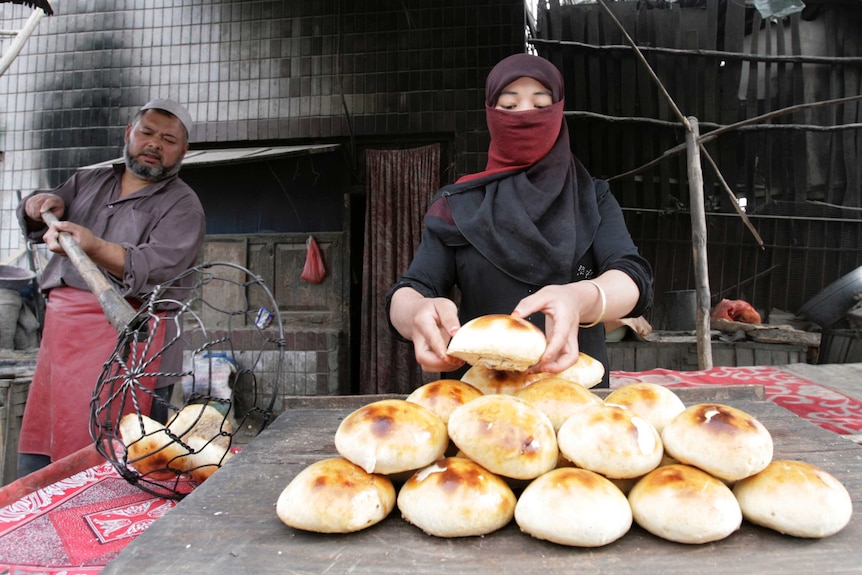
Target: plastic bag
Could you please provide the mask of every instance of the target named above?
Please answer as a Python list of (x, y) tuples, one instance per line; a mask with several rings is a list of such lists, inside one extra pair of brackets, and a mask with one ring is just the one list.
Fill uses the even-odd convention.
[[(236, 362), (224, 352), (213, 352), (194, 355), (189, 366), (189, 357), (184, 362), (184, 369), (187, 373), (180, 382), (182, 382), (184, 401), (187, 402), (198, 397), (217, 400), (230, 400), (232, 392), (232, 377), (236, 375), (238, 368)], [(213, 407), (225, 414), (231, 405), (227, 403), (212, 402)]]
[(307, 248), (306, 259), (303, 270), (301, 274), (301, 279), (310, 283), (317, 284), (321, 283), (326, 276), (326, 271), (321, 252), (316, 240), (310, 235), (306, 243)]
[(761, 324), (761, 319), (760, 314), (756, 311), (752, 305), (743, 300), (734, 300), (722, 299), (710, 314), (711, 319), (722, 319), (739, 322), (755, 324)]

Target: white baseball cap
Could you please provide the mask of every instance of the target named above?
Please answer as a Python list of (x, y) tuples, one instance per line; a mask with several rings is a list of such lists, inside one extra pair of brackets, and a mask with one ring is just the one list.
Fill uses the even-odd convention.
[(155, 98), (141, 107), (139, 111), (142, 112), (149, 109), (155, 109), (167, 112), (177, 117), (185, 127), (190, 136), (192, 128), (192, 118), (188, 111), (180, 104), (174, 100), (163, 98)]

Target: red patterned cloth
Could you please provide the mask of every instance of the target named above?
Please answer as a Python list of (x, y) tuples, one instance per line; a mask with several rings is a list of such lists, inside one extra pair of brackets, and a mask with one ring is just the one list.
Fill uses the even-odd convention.
[(43, 574), (86, 575), (97, 573), (124, 548), (126, 544), (176, 505), (176, 501), (159, 498), (144, 492), (120, 477), (110, 463), (105, 462), (35, 491), (0, 509), (0, 572), (16, 574), (38, 573)]
[(862, 432), (862, 402), (840, 392), (770, 366), (753, 366), (749, 367), (716, 367), (710, 370), (682, 372), (660, 369), (638, 372), (612, 371), (611, 376), (611, 388), (617, 388), (635, 381), (651, 382), (670, 387), (691, 387), (707, 385), (732, 385), (747, 384), (764, 386), (767, 399), (819, 426), (839, 434), (857, 434)]

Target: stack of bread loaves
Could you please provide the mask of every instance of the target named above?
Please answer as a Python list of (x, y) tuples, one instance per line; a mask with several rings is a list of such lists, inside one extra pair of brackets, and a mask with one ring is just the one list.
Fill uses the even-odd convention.
[(450, 341), (447, 351), (449, 355), (462, 359), (471, 366), (461, 378), (487, 394), (514, 394), (539, 379), (554, 377), (577, 383), (590, 389), (602, 381), (605, 371), (603, 364), (585, 353), (580, 353), (578, 360), (571, 368), (559, 373), (528, 373), (528, 369), (539, 363), (547, 345), (545, 335), (538, 327), (526, 320), (509, 315), (496, 314), (479, 317), (469, 321), (459, 328)]
[(204, 404), (188, 404), (169, 420), (166, 426), (142, 414), (132, 413), (125, 415), (120, 422), (120, 432), (125, 448), (125, 462), (142, 476), (157, 481), (169, 480), (184, 474), (190, 476), (197, 484), (205, 481), (232, 456), (230, 449), (232, 427), (225, 415), (210, 405)]
[[(563, 545), (585, 547), (605, 546), (625, 535), (634, 523), (656, 536), (679, 543), (705, 543), (725, 538), (740, 528), (743, 519), (797, 537), (826, 537), (844, 528), (853, 510), (849, 494), (841, 483), (824, 471), (803, 462), (774, 460), (772, 435), (756, 418), (737, 408), (712, 402), (686, 406), (672, 390), (654, 384), (637, 383), (615, 390), (603, 400), (584, 385), (551, 373), (541, 378), (507, 387), (489, 387), (456, 380), (440, 380), (422, 386), (404, 399), (379, 399), (348, 414), (335, 432), (335, 447), (340, 457), (320, 461), (305, 468), (285, 487), (276, 504), (277, 516), (290, 527), (325, 533), (347, 533), (378, 524), (397, 507), (403, 519), (431, 535), (441, 537), (484, 536), (514, 521), (523, 533)], [(473, 326), (491, 331), (473, 341), (495, 342), (482, 348), (451, 339), (467, 362), (498, 373), (499, 366), (522, 371), (535, 364), (545, 348), (528, 325), (510, 331), (508, 316), (491, 316)], [(530, 358), (489, 326), (503, 326), (509, 336), (521, 332), (529, 341)], [(458, 451), (446, 457), (450, 446)]]

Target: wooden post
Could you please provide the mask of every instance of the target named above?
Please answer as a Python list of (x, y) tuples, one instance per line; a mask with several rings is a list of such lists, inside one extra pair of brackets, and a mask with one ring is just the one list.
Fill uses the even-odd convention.
[(688, 117), (691, 129), (686, 132), (687, 167), (690, 197), (690, 212), (692, 231), (692, 244), (696, 290), (696, 333), (699, 370), (707, 370), (713, 368), (711, 348), (710, 323), (710, 293), (707, 254), (707, 232), (705, 212), (702, 168), (698, 141), (699, 135), (698, 120), (694, 117)]
[(0, 58), (0, 75), (4, 74), (21, 51), (24, 45), (30, 37), (38, 24), (45, 15), (43, 9), (35, 8), (25, 24), (24, 27), (17, 31), (15, 38)]

